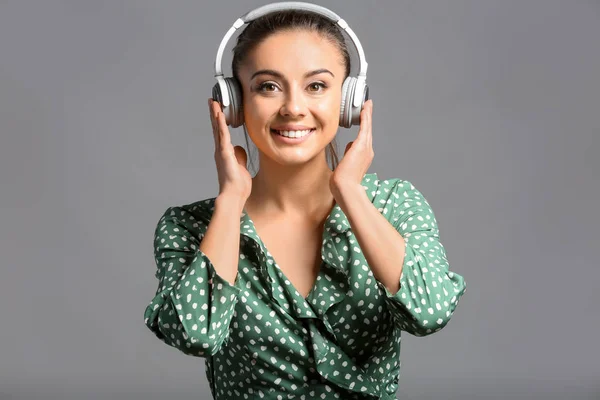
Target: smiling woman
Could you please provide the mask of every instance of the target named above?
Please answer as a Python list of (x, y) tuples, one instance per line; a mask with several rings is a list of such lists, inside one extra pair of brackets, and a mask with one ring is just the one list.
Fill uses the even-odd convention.
[[(245, 101), (254, 90), (260, 90), (264, 96), (282, 96), (288, 91), (295, 90), (294, 85), (307, 84), (300, 89), (307, 89), (313, 97), (337, 95), (341, 96), (342, 83), (348, 78), (351, 70), (350, 54), (341, 29), (325, 16), (308, 11), (295, 9), (288, 10), (284, 9), (253, 20), (238, 37), (233, 52), (232, 68), (234, 78), (242, 90), (244, 115), (250, 104)], [(339, 162), (336, 139), (334, 134), (327, 145), (326, 162), (330, 163), (330, 170), (334, 170)], [(244, 119), (246, 123), (243, 125), (247, 147), (250, 148), (248, 138), (248, 121)], [(297, 79), (301, 82), (287, 82), (287, 77)], [(251, 82), (260, 87), (255, 88), (250, 89)], [(326, 77), (326, 81), (315, 79), (320, 76)], [(309, 43), (303, 42), (305, 38), (309, 38)], [(250, 166), (253, 167), (253, 161), (250, 157)], [(268, 39), (276, 39), (267, 44)], [(257, 82), (255, 78), (264, 78)], [(335, 106), (329, 110), (335, 112)], [(269, 82), (268, 78), (277, 80)], [(341, 104), (338, 97), (337, 105)], [(337, 69), (337, 79), (334, 73)], [(264, 67), (270, 65), (274, 68)]]
[[(261, 170), (268, 164), (280, 164), (281, 167), (312, 164), (310, 168), (317, 175), (326, 177), (330, 172), (322, 152), (334, 139), (338, 132), (342, 85), (345, 78), (343, 58), (336, 46), (329, 41), (323, 39), (320, 33), (306, 30), (282, 31), (268, 36), (255, 46), (239, 65), (238, 78), (243, 90), (243, 101), (244, 119), (248, 134), (259, 151)], [(271, 129), (287, 131), (293, 131), (293, 136), (304, 136), (303, 140), (284, 139), (271, 134)], [(307, 136), (313, 129), (314, 133)]]
[[(186, 354), (206, 358), (206, 372), (214, 399), (278, 398), (333, 399), (395, 399), (399, 379), (401, 331), (422, 337), (437, 332), (447, 324), (467, 286), (462, 276), (451, 271), (433, 212), (421, 192), (406, 179), (381, 180), (376, 173), (366, 174), (372, 159), (372, 100), (367, 101), (366, 62), (357, 38), (342, 19), (327, 9), (305, 3), (291, 2), (264, 6), (239, 18), (225, 37), (217, 54), (217, 84), (209, 103), (220, 191), (218, 196), (167, 209), (157, 223), (154, 238), (154, 254), (157, 267), (158, 290), (144, 313), (145, 324), (158, 338)], [(242, 147), (232, 145), (228, 126), (242, 126), (259, 151), (260, 169), (252, 178), (247, 169), (247, 156)], [(232, 65), (234, 77), (225, 79), (220, 75), (220, 58), (227, 38), (246, 21), (250, 23), (238, 38)], [(360, 123), (359, 136), (347, 146), (342, 162), (338, 162), (334, 144), (338, 128)], [(361, 66), (358, 78), (350, 77), (350, 59), (342, 33), (345, 29), (357, 47)], [(334, 166), (327, 166), (326, 148), (333, 154)]]

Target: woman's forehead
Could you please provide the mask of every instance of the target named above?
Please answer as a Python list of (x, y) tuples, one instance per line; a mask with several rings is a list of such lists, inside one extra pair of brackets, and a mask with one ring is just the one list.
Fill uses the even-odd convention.
[(247, 63), (251, 74), (258, 70), (269, 69), (281, 71), (286, 70), (303, 73), (322, 68), (330, 69), (336, 76), (344, 72), (343, 59), (339, 50), (333, 43), (317, 33), (302, 31), (283, 31), (269, 36), (260, 43), (248, 54)]

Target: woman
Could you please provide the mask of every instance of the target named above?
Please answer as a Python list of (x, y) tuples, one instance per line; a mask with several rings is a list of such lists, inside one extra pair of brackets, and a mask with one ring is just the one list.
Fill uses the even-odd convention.
[[(335, 137), (339, 126), (342, 82), (350, 74), (350, 58), (341, 30), (326, 17), (306, 11), (290, 10), (268, 14), (251, 22), (238, 38), (231, 70), (243, 91), (244, 128), (259, 151), (260, 169), (253, 178), (246, 168), (247, 154), (241, 146), (232, 146), (227, 123), (219, 103), (208, 99), (215, 143), (215, 157), (220, 188), (218, 197), (168, 208), (157, 224), (154, 247), (159, 285), (155, 296), (145, 311), (145, 323), (161, 340), (186, 354), (205, 358), (207, 376), (214, 399), (277, 398), (394, 399), (398, 386), (401, 330), (420, 337), (431, 334), (446, 326), (467, 286), (462, 276), (449, 271), (435, 216), (424, 196), (408, 181), (399, 178), (380, 181), (375, 173), (366, 174), (373, 158), (371, 122), (373, 101), (367, 100), (361, 113), (358, 137), (347, 145), (343, 159), (336, 166)], [(330, 152), (333, 167), (328, 167), (326, 149)], [(281, 135), (305, 136), (287, 139)]]

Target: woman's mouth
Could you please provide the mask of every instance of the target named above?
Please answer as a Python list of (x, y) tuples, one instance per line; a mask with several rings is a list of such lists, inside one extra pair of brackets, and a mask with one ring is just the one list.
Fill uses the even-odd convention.
[(271, 129), (271, 133), (280, 141), (287, 144), (296, 144), (304, 142), (308, 138), (312, 135), (316, 129), (305, 130), (291, 131), (282, 131)]

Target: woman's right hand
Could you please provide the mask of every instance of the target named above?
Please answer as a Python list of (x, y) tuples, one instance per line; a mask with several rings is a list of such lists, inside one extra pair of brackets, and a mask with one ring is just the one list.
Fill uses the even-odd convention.
[(252, 178), (247, 168), (247, 154), (244, 148), (240, 146), (232, 146), (230, 134), (225, 117), (218, 102), (209, 97), (208, 102), (212, 127), (215, 143), (215, 151), (214, 156), (217, 169), (219, 185), (219, 195), (225, 194), (237, 197), (244, 204), (251, 192), (252, 182)]

